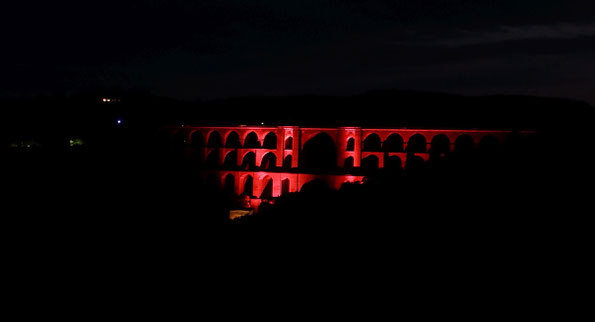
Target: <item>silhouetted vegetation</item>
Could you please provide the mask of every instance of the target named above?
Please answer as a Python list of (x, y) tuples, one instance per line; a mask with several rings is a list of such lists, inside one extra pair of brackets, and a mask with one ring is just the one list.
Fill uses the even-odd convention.
[[(353, 233), (371, 228), (413, 236), (419, 233), (449, 238), (465, 234), (501, 234), (535, 232), (542, 225), (551, 224), (568, 211), (565, 207), (553, 212), (564, 192), (570, 192), (576, 179), (589, 177), (582, 152), (592, 144), (586, 117), (593, 107), (568, 100), (524, 97), (464, 97), (452, 95), (383, 91), (352, 97), (306, 97), (248, 98), (189, 103), (138, 95), (118, 95), (119, 102), (105, 104), (99, 95), (89, 95), (2, 101), (4, 171), (9, 194), (6, 200), (15, 209), (3, 215), (4, 222), (24, 230), (53, 234), (64, 232), (98, 236), (106, 232), (123, 236), (190, 236), (205, 227), (218, 226), (306, 231), (317, 228), (330, 232)], [(265, 206), (259, 214), (232, 221), (227, 218), (229, 209), (238, 201), (227, 189), (222, 192), (198, 181), (177, 147), (161, 140), (157, 133), (164, 124), (257, 124), (261, 122), (271, 125), (337, 125), (518, 129), (536, 129), (539, 133), (530, 141), (510, 140), (496, 154), (480, 147), (467, 155), (462, 141), (460, 151), (426, 162), (400, 164), (370, 172), (363, 184), (346, 184), (337, 192), (315, 181), (300, 192), (286, 195)], [(309, 151), (314, 154), (327, 153), (326, 145), (308, 147), (302, 157), (307, 159)], [(336, 156), (328, 155), (322, 167), (334, 168)], [(387, 144), (387, 149), (402, 149), (402, 141)], [(240, 144), (232, 139), (228, 142), (210, 142), (218, 146)]]

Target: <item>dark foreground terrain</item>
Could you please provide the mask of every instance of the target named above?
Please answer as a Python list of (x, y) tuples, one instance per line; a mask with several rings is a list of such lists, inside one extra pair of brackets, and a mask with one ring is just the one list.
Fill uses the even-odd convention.
[[(90, 240), (99, 244), (127, 240), (168, 240), (212, 233), (211, 227), (233, 231), (246, 229), (283, 235), (290, 232), (302, 238), (312, 233), (322, 236), (338, 235), (348, 238), (365, 234), (376, 237), (408, 236), (417, 240), (483, 239), (504, 244), (515, 239), (550, 237), (561, 234), (586, 212), (574, 208), (584, 197), (578, 183), (590, 179), (585, 158), (592, 142), (586, 120), (590, 105), (572, 101), (536, 98), (498, 97), (468, 98), (438, 94), (380, 92), (351, 98), (251, 98), (225, 101), (184, 103), (145, 97), (127, 98), (135, 104), (102, 105), (85, 97), (6, 102), (4, 163), (5, 209), (2, 218), (7, 233), (15, 238), (40, 239)], [(314, 183), (299, 193), (284, 196), (257, 215), (230, 222), (226, 217), (233, 204), (235, 196), (225, 195), (199, 183), (191, 175), (191, 166), (183, 162), (154, 135), (161, 125), (182, 123), (227, 124), (250, 123), (261, 119), (270, 124), (314, 125), (318, 124), (376, 126), (387, 125), (421, 127), (426, 116), (426, 127), (529, 129), (538, 132), (531, 140), (511, 141), (494, 153), (455, 154), (398, 172), (380, 172), (370, 176), (361, 185), (346, 185), (336, 192)], [(350, 115), (345, 105), (378, 106), (361, 110), (358, 115)], [(66, 143), (71, 137), (84, 138), (84, 144), (71, 146)], [(311, 114), (317, 108), (330, 114)], [(297, 106), (305, 106), (302, 115), (296, 110)], [(27, 148), (28, 141), (40, 143)], [(479, 103), (487, 106), (480, 111)]]
[[(492, 106), (481, 113), (465, 114), (440, 95), (440, 104), (426, 110), (407, 109), (402, 118), (378, 117), (377, 110), (349, 116), (343, 105), (309, 98), (305, 114), (285, 114), (285, 109), (268, 110), (262, 100), (248, 98), (240, 108), (220, 108), (221, 102), (188, 104), (148, 99), (133, 104), (105, 105), (74, 99), (27, 102), (4, 102), (2, 162), (3, 206), (1, 217), (4, 271), (9, 285), (9, 305), (23, 313), (109, 315), (118, 307), (152, 315), (168, 301), (194, 308), (196, 294), (207, 297), (206, 305), (226, 312), (263, 292), (277, 298), (272, 303), (277, 309), (302, 313), (321, 308), (352, 316), (360, 308), (365, 317), (405, 304), (417, 313), (433, 311), (441, 315), (454, 309), (468, 314), (495, 315), (522, 309), (535, 313), (571, 315), (575, 310), (554, 311), (566, 300), (577, 306), (584, 302), (569, 286), (583, 285), (588, 260), (592, 201), (590, 151), (592, 147), (589, 106), (571, 101), (522, 98), (516, 106), (517, 98), (471, 99), (469, 105), (486, 99)], [(253, 123), (262, 118), (269, 124), (311, 125), (324, 123), (369, 126), (393, 125), (420, 127), (425, 115), (430, 115), (428, 127), (484, 127), (537, 130), (537, 136), (529, 140), (508, 142), (496, 153), (455, 154), (401, 171), (371, 174), (362, 185), (349, 184), (336, 191), (314, 182), (300, 192), (284, 196), (258, 214), (231, 222), (226, 215), (236, 198), (200, 184), (191, 174), (193, 166), (180, 160), (176, 151), (153, 135), (161, 125), (185, 122), (232, 124)], [(317, 303), (305, 309), (276, 296), (290, 291)], [(309, 112), (329, 108), (348, 120)], [(263, 104), (259, 115), (254, 100)], [(293, 118), (274, 121), (280, 114)]]

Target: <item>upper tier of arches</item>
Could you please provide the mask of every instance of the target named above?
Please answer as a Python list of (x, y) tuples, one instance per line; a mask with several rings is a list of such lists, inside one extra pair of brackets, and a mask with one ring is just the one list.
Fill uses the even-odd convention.
[(184, 144), (191, 147), (263, 149), (278, 150), (288, 150), (303, 149), (304, 145), (318, 134), (325, 133), (333, 140), (338, 151), (355, 152), (381, 152), (446, 153), (451, 151), (482, 147), (483, 148), (495, 146), (504, 142), (513, 132), (509, 131), (461, 130), (444, 130), (386, 129), (336, 128), (299, 128), (295, 127), (263, 128), (223, 127), (194, 127), (192, 128), (178, 129), (176, 134), (183, 133), (182, 135), (173, 135), (174, 140), (184, 140)]

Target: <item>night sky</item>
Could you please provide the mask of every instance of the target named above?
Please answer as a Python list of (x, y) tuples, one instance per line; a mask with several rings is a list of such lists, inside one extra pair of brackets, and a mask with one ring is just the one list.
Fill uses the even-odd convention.
[(155, 94), (188, 100), (221, 98), (250, 95), (286, 95), (309, 94), (350, 95), (373, 89), (393, 88), (456, 93), (470, 95), (493, 94), (520, 94), (574, 98), (595, 103), (595, 0), (430, 0), (416, 1), (382, 0), (354, 1), (324, 0), (274, 0), (158, 1), (23, 1), (2, 5), (0, 22), (2, 36), (0, 96), (47, 94), (102, 88), (145, 89)]

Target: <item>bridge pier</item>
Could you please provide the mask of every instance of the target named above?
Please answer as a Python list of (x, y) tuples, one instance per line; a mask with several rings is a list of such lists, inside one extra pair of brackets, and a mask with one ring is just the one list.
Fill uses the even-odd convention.
[[(355, 127), (323, 128), (304, 128), (293, 126), (265, 127), (207, 127), (187, 126), (182, 128), (176, 127), (167, 132), (169, 139), (179, 143), (178, 134), (182, 134), (186, 141), (183, 147), (185, 156), (189, 161), (195, 150), (199, 148), (201, 157), (198, 162), (205, 163), (208, 159), (221, 167), (228, 152), (236, 151), (234, 179), (234, 192), (239, 194), (243, 192), (247, 175), (253, 176), (253, 195), (261, 194), (267, 183), (262, 180), (268, 176), (273, 180), (273, 195), (278, 196), (285, 192), (294, 192), (300, 190), (306, 180), (313, 180), (315, 176), (300, 172), (300, 155), (304, 146), (309, 140), (322, 133), (326, 134), (333, 140), (337, 159), (333, 161), (338, 168), (344, 168), (346, 159), (352, 157), (354, 171), (362, 167), (362, 160), (372, 155), (378, 158), (378, 168), (388, 167), (390, 156), (398, 156), (403, 167), (410, 161), (407, 156), (415, 155), (427, 161), (435, 143), (439, 145), (441, 156), (455, 151), (459, 140), (472, 148), (477, 148), (481, 140), (489, 136), (492, 142), (502, 143), (513, 131), (485, 130), (405, 129), (374, 129)], [(248, 152), (255, 152), (255, 166), (259, 167), (263, 166), (263, 157), (269, 153), (274, 154), (276, 169), (257, 171), (245, 169), (236, 171), (243, 163)], [(380, 138), (380, 149), (372, 151), (362, 151), (364, 140), (374, 133)], [(425, 152), (408, 151), (414, 142), (419, 145), (424, 141)], [(291, 155), (291, 171), (282, 173), (285, 158)], [(245, 147), (249, 136), (260, 143), (260, 147)], [(388, 139), (399, 144), (392, 148), (401, 150), (389, 150)], [(264, 139), (270, 135), (276, 142), (276, 146), (263, 147), (263, 145), (270, 145), (271, 139)], [(228, 141), (232, 136), (237, 138), (233, 148)], [(328, 179), (334, 185), (343, 179)], [(519, 135), (529, 135), (535, 132), (521, 131)], [(354, 177), (346, 174), (343, 178)], [(289, 180), (284, 186), (283, 180)], [(348, 148), (351, 139), (353, 143)], [(416, 140), (410, 140), (415, 136)]]

